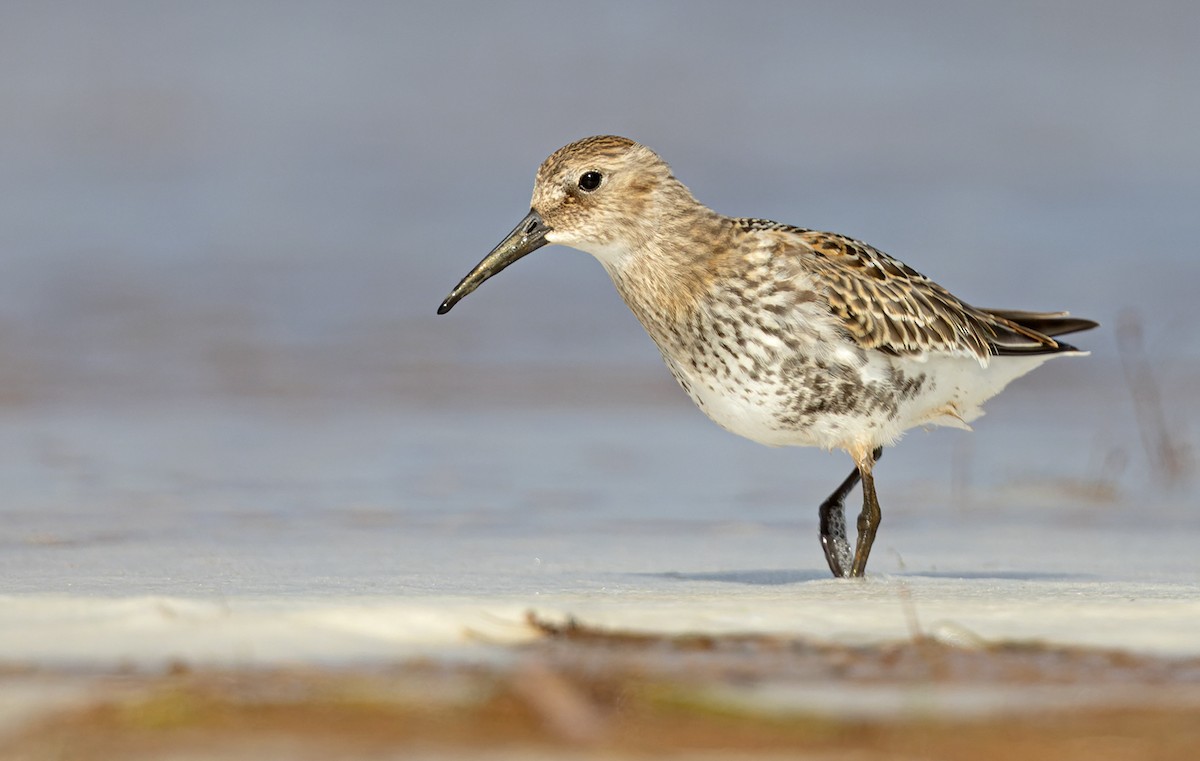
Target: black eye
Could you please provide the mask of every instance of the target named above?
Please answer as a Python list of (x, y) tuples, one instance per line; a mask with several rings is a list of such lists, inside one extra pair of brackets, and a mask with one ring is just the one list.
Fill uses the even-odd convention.
[(594, 171), (588, 171), (581, 175), (578, 181), (578, 187), (585, 192), (590, 192), (596, 190), (601, 183), (602, 179), (601, 173)]

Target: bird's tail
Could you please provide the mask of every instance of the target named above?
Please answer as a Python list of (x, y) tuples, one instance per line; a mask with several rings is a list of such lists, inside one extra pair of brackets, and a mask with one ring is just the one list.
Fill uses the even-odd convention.
[(987, 309), (977, 310), (997, 319), (999, 323), (1010, 329), (1016, 328), (1015, 333), (1033, 341), (996, 341), (993, 346), (997, 353), (1051, 353), (1063, 351), (1078, 351), (1075, 347), (1060, 341), (1056, 341), (1051, 337), (1087, 330), (1098, 327), (1099, 323), (1088, 319), (1073, 317), (1067, 312), (1038, 312), (1015, 310)]

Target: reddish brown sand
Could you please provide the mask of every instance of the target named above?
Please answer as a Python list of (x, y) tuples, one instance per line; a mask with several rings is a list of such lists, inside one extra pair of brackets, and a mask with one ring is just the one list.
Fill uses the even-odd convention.
[[(192, 670), (182, 665), (163, 675), (92, 675), (97, 697), (71, 708), (46, 714), (0, 744), (0, 759), (224, 759), (531, 758), (641, 758), (660, 756), (719, 758), (1002, 759), (1073, 761), (1116, 759), (1195, 759), (1200, 748), (1200, 659), (1167, 659), (1112, 652), (1010, 644), (964, 649), (922, 640), (886, 646), (854, 648), (762, 636), (668, 638), (531, 622), (546, 635), (536, 643), (506, 653), (491, 665), (417, 661), (381, 668), (238, 670)], [(953, 695), (955, 689), (1010, 696), (981, 710), (956, 711), (951, 703), (919, 700), (897, 710), (836, 712), (813, 703), (783, 708), (728, 698), (766, 684), (862, 691), (912, 690), (912, 694)], [(1048, 704), (1022, 701), (1056, 686), (1077, 697)], [(37, 672), (9, 676), (37, 680)]]

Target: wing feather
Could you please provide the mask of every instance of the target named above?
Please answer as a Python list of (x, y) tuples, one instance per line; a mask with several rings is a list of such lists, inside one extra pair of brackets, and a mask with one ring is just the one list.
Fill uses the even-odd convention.
[(1099, 324), (1087, 319), (1070, 317), (1068, 313), (985, 309), (970, 306), (913, 268), (865, 243), (837, 234), (810, 230), (763, 219), (734, 220), (745, 231), (774, 233), (786, 238), (784, 250), (794, 247), (801, 256), (806, 274), (815, 281), (831, 312), (839, 319), (847, 334), (860, 346), (897, 355), (921, 355), (931, 351), (972, 356), (985, 363), (994, 355), (1054, 353), (1075, 350), (1072, 346), (1051, 337), (1094, 328)]
[[(807, 268), (850, 337), (862, 347), (899, 355), (918, 355), (935, 352), (973, 356), (985, 363), (992, 355), (1055, 352), (1072, 349), (1032, 327), (1050, 325), (1073, 330), (1094, 326), (1089, 320), (1067, 319), (1064, 314), (990, 311), (974, 308), (911, 267), (864, 243), (841, 235), (792, 228), (802, 251), (808, 255)], [(1030, 326), (1022, 324), (1022, 317), (1029, 317)]]

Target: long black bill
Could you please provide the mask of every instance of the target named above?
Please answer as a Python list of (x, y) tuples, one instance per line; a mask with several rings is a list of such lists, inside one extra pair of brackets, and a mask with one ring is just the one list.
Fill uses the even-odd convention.
[(547, 227), (538, 213), (531, 209), (528, 215), (472, 270), (468, 273), (443, 302), (437, 310), (439, 315), (449, 312), (455, 304), (475, 290), (485, 281), (519, 259), (547, 244), (545, 237), (551, 228)]

